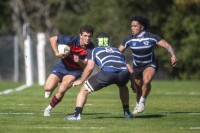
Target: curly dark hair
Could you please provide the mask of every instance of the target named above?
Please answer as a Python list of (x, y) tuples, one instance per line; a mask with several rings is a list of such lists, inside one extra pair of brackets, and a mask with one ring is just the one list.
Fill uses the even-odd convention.
[(136, 21), (140, 23), (140, 24), (144, 26), (144, 30), (148, 30), (147, 29), (150, 25), (150, 20), (149, 19), (142, 16), (133, 16), (131, 19), (131, 21)]

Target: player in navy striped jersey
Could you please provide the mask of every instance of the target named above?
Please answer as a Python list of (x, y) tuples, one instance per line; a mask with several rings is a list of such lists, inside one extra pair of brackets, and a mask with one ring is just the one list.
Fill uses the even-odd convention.
[[(85, 103), (86, 103), (87, 97), (91, 92), (97, 91), (112, 84), (116, 84), (119, 88), (120, 96), (123, 107), (124, 112), (124, 116), (125, 118), (129, 118), (133, 117), (129, 110), (129, 94), (128, 89), (126, 85), (129, 80), (130, 74), (130, 72), (133, 72), (132, 68), (126, 63), (124, 55), (120, 52), (118, 48), (113, 48), (115, 47), (108, 46), (109, 42), (109, 36), (103, 33), (100, 33), (97, 37), (99, 47), (96, 47), (92, 52), (89, 59), (88, 58), (88, 63), (82, 74), (81, 78), (77, 80), (73, 83), (74, 86), (82, 84), (85, 80), (84, 86), (81, 89), (77, 97), (76, 103), (75, 114), (64, 119), (67, 120), (80, 120), (81, 118), (82, 111)], [(90, 77), (89, 76), (94, 68), (95, 64), (100, 67), (101, 71), (96, 74)]]
[[(71, 86), (74, 81), (81, 76), (83, 70), (87, 63), (87, 56), (89, 52), (91, 52), (94, 47), (94, 45), (91, 41), (91, 40), (93, 36), (93, 28), (89, 25), (85, 25), (81, 27), (80, 28), (80, 35), (78, 36), (72, 36), (60, 35), (52, 37), (50, 39), (51, 46), (54, 52), (57, 57), (61, 58), (61, 59), (55, 66), (52, 71), (52, 72), (47, 79), (46, 83), (44, 87), (45, 93), (45, 98), (49, 98), (51, 94), (58, 85), (59, 82), (60, 84), (59, 89), (57, 93), (55, 94), (50, 103), (49, 106), (46, 107), (44, 111), (44, 116), (51, 116), (50, 112), (62, 99), (65, 93)], [(65, 54), (59, 53), (58, 50), (58, 45), (60, 44), (64, 44), (69, 46), (70, 48), (70, 54), (66, 57), (65, 58)]]
[(134, 77), (135, 86), (131, 88), (136, 92), (136, 106), (134, 109), (133, 114), (137, 114), (143, 112), (145, 108), (145, 101), (151, 89), (151, 82), (155, 74), (159, 67), (159, 65), (154, 53), (154, 47), (158, 45), (164, 48), (170, 53), (172, 66), (176, 66), (177, 59), (173, 49), (169, 43), (165, 40), (156, 35), (153, 34), (149, 32), (147, 32), (147, 29), (150, 24), (149, 20), (147, 18), (140, 16), (133, 16), (131, 20), (131, 29), (132, 33), (129, 37), (125, 39), (121, 45), (119, 46), (119, 50), (123, 52), (128, 48), (130, 48), (132, 52), (133, 61)]

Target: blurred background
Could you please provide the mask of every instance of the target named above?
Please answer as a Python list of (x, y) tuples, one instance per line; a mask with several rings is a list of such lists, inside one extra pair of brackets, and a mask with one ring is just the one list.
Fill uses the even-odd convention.
[[(94, 37), (99, 32), (105, 32), (111, 35), (112, 43), (116, 47), (131, 33), (130, 26), (130, 18), (134, 15), (141, 15), (149, 18), (151, 24), (149, 31), (160, 36), (169, 42), (175, 50), (178, 60), (177, 66), (174, 69), (171, 65), (170, 57), (169, 53), (160, 47), (155, 48), (157, 58), (159, 59), (160, 64), (160, 68), (155, 78), (163, 80), (200, 80), (200, 46), (200, 0), (120, 0), (33, 0), (6, 0), (4, 1), (0, 1), (0, 8), (1, 12), (0, 19), (0, 81), (23, 82), (25, 79), (25, 68), (24, 41), (26, 36), (24, 33), (30, 35), (32, 60), (32, 67), (34, 82), (38, 82), (37, 46), (38, 42), (37, 37), (37, 33), (44, 33), (45, 35), (46, 42), (44, 54), (45, 54), (45, 70), (47, 77), (58, 60), (55, 56), (49, 44), (49, 38), (52, 36), (61, 34), (68, 35), (79, 35), (79, 27), (84, 24), (91, 24), (95, 29)], [(131, 61), (131, 56), (130, 51), (126, 51), (125, 55), (130, 63)], [(24, 27), (27, 23), (28, 27), (26, 32)]]

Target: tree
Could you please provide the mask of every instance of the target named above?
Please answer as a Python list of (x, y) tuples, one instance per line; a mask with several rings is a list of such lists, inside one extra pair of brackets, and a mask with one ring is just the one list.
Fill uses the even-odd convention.
[[(200, 79), (200, 60), (197, 58), (200, 51), (198, 48), (200, 29), (200, 23), (199, 25), (200, 18), (199, 14), (200, 6), (200, 0), (162, 0), (162, 2), (158, 0), (115, 0), (46, 0), (12, 0), (0, 2), (0, 7), (2, 10), (2, 14), (0, 17), (1, 22), (0, 25), (0, 34), (17, 34), (20, 39), (20, 49), (23, 50), (23, 25), (26, 21), (30, 23), (30, 32), (32, 36), (39, 32), (45, 32), (48, 40), (50, 36), (61, 34), (79, 34), (79, 27), (84, 24), (91, 24), (95, 29), (95, 34), (102, 31), (111, 35), (112, 43), (116, 48), (129, 33), (130, 35), (130, 18), (134, 15), (141, 15), (150, 18), (151, 22), (150, 31), (155, 34), (159, 35), (171, 43), (171, 44), (175, 49), (178, 59), (178, 64), (175, 69), (171, 69), (170, 59), (168, 55), (166, 57), (166, 52), (161, 49), (156, 49), (156, 53), (160, 60), (160, 70), (165, 72), (174, 78), (179, 79)], [(50, 47), (48, 47), (47, 52), (48, 56), (47, 60), (52, 61), (52, 51), (50, 51)], [(125, 54), (128, 60), (131, 60), (131, 54), (129, 52)], [(6, 17), (10, 15), (13, 17)], [(10, 26), (13, 25), (13, 28)]]
[[(185, 0), (185, 4), (183, 3), (184, 1), (183, 1), (177, 5), (175, 4), (171, 9), (171, 14), (168, 18), (164, 26), (163, 27), (164, 36), (168, 39), (170, 39), (174, 46), (178, 57), (178, 63), (177, 68), (172, 71), (168, 71), (171, 73), (181, 79), (199, 79), (200, 77), (200, 70), (198, 69), (200, 66), (200, 60), (197, 58), (200, 52), (199, 45), (200, 37), (199, 39), (200, 29), (200, 18), (199, 14), (200, 10), (200, 4), (195, 3), (198, 2), (194, 0), (189, 2)], [(164, 69), (168, 70), (169, 66), (165, 63), (164, 68)], [(167, 61), (163, 57), (163, 62)]]

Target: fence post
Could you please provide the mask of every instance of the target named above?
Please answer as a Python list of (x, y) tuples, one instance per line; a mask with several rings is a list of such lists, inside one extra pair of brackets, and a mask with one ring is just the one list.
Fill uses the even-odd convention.
[(42, 86), (43, 84), (44, 86), (46, 78), (46, 74), (45, 71), (46, 73), (45, 64), (45, 47), (46, 43), (45, 34), (43, 33), (38, 33), (37, 36), (38, 43), (37, 46), (37, 54), (38, 70), (38, 84)]
[(33, 84), (33, 65), (32, 61), (33, 63), (32, 56), (32, 49), (31, 44), (32, 46), (31, 39), (29, 33), (29, 23), (25, 23), (23, 26), (24, 43), (24, 48), (25, 68), (26, 84), (28, 86), (34, 85)]
[(14, 82), (19, 82), (19, 58), (18, 45), (19, 47), (18, 37), (16, 34), (14, 37)]

